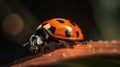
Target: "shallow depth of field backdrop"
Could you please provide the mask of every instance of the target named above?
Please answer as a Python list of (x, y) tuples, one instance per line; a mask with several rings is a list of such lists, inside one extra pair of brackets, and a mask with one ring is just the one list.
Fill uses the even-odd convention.
[[(119, 32), (120, 26), (120, 7), (119, 0), (77, 0), (36, 0), (37, 1), (33, 0), (0, 0), (0, 65), (7, 64), (8, 64), (23, 57), (25, 57), (29, 55), (30, 53), (24, 49), (21, 45), (25, 43), (25, 42), (29, 40), (29, 38), (35, 30), (38, 25), (42, 22), (49, 19), (58, 17), (70, 19), (76, 22), (81, 28), (83, 32), (86, 41), (87, 40), (96, 40), (94, 41), (101, 40), (119, 40), (120, 38), (120, 30)], [(86, 61), (92, 60), (94, 62), (99, 61), (97, 62), (104, 62), (102, 61), (96, 60), (96, 61), (92, 58), (88, 59), (87, 58), (85, 59), (81, 59), (75, 60), (72, 62), (70, 64), (72, 63), (74, 64), (79, 66), (79, 64), (80, 63), (84, 65), (84, 64), (87, 65)], [(111, 56), (110, 58), (105, 56), (105, 58), (111, 59)], [(75, 61), (78, 61), (75, 63), (73, 63)], [(108, 63), (109, 65), (109, 62), (106, 62), (106, 64)], [(113, 57), (115, 60), (117, 59)], [(78, 62), (79, 62), (78, 64), (76, 63)], [(81, 62), (84, 61), (83, 63)], [(89, 61), (88, 64), (90, 63)]]

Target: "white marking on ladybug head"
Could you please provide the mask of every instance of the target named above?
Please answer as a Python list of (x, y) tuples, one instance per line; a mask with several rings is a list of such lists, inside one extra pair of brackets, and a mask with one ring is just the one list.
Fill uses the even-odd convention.
[(52, 26), (49, 24), (47, 24), (42, 27), (45, 28), (47, 30)]
[(37, 44), (40, 45), (43, 43), (43, 42), (40, 37), (36, 35), (35, 37), (37, 38)]

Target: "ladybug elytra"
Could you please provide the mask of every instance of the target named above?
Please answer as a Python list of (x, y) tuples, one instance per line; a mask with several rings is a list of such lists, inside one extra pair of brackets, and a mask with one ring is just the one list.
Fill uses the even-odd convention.
[(37, 50), (41, 49), (38, 47), (42, 47), (44, 50), (45, 46), (46, 48), (47, 46), (50, 41), (55, 42), (59, 44), (63, 44), (67, 47), (71, 47), (70, 43), (72, 42), (73, 43), (74, 41), (78, 41), (83, 40), (83, 35), (81, 30), (78, 25), (74, 22), (71, 22), (70, 20), (62, 18), (55, 18), (48, 20), (44, 22), (39, 25), (34, 33), (30, 38), (29, 43), (30, 41), (30, 50), (36, 53), (40, 52)]

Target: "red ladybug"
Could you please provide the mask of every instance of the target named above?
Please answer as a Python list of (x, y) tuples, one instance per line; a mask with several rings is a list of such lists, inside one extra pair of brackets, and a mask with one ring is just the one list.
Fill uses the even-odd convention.
[(30, 38), (30, 50), (36, 53), (40, 52), (38, 51), (39, 47), (43, 47), (41, 48), (45, 49), (43, 48), (47, 46), (50, 41), (51, 43), (51, 41), (59, 44), (63, 44), (67, 47), (71, 47), (71, 46), (70, 44), (75, 42), (73, 41), (78, 41), (83, 40), (83, 34), (81, 30), (78, 25), (74, 22), (71, 22), (70, 20), (62, 18), (54, 18), (49, 20), (48, 20), (44, 22), (38, 26), (36, 31), (35, 32)]

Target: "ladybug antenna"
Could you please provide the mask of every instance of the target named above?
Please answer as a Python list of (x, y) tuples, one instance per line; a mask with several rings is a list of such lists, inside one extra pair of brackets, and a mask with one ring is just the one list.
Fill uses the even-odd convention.
[(31, 42), (27, 42), (22, 45), (24, 47), (30, 43)]

